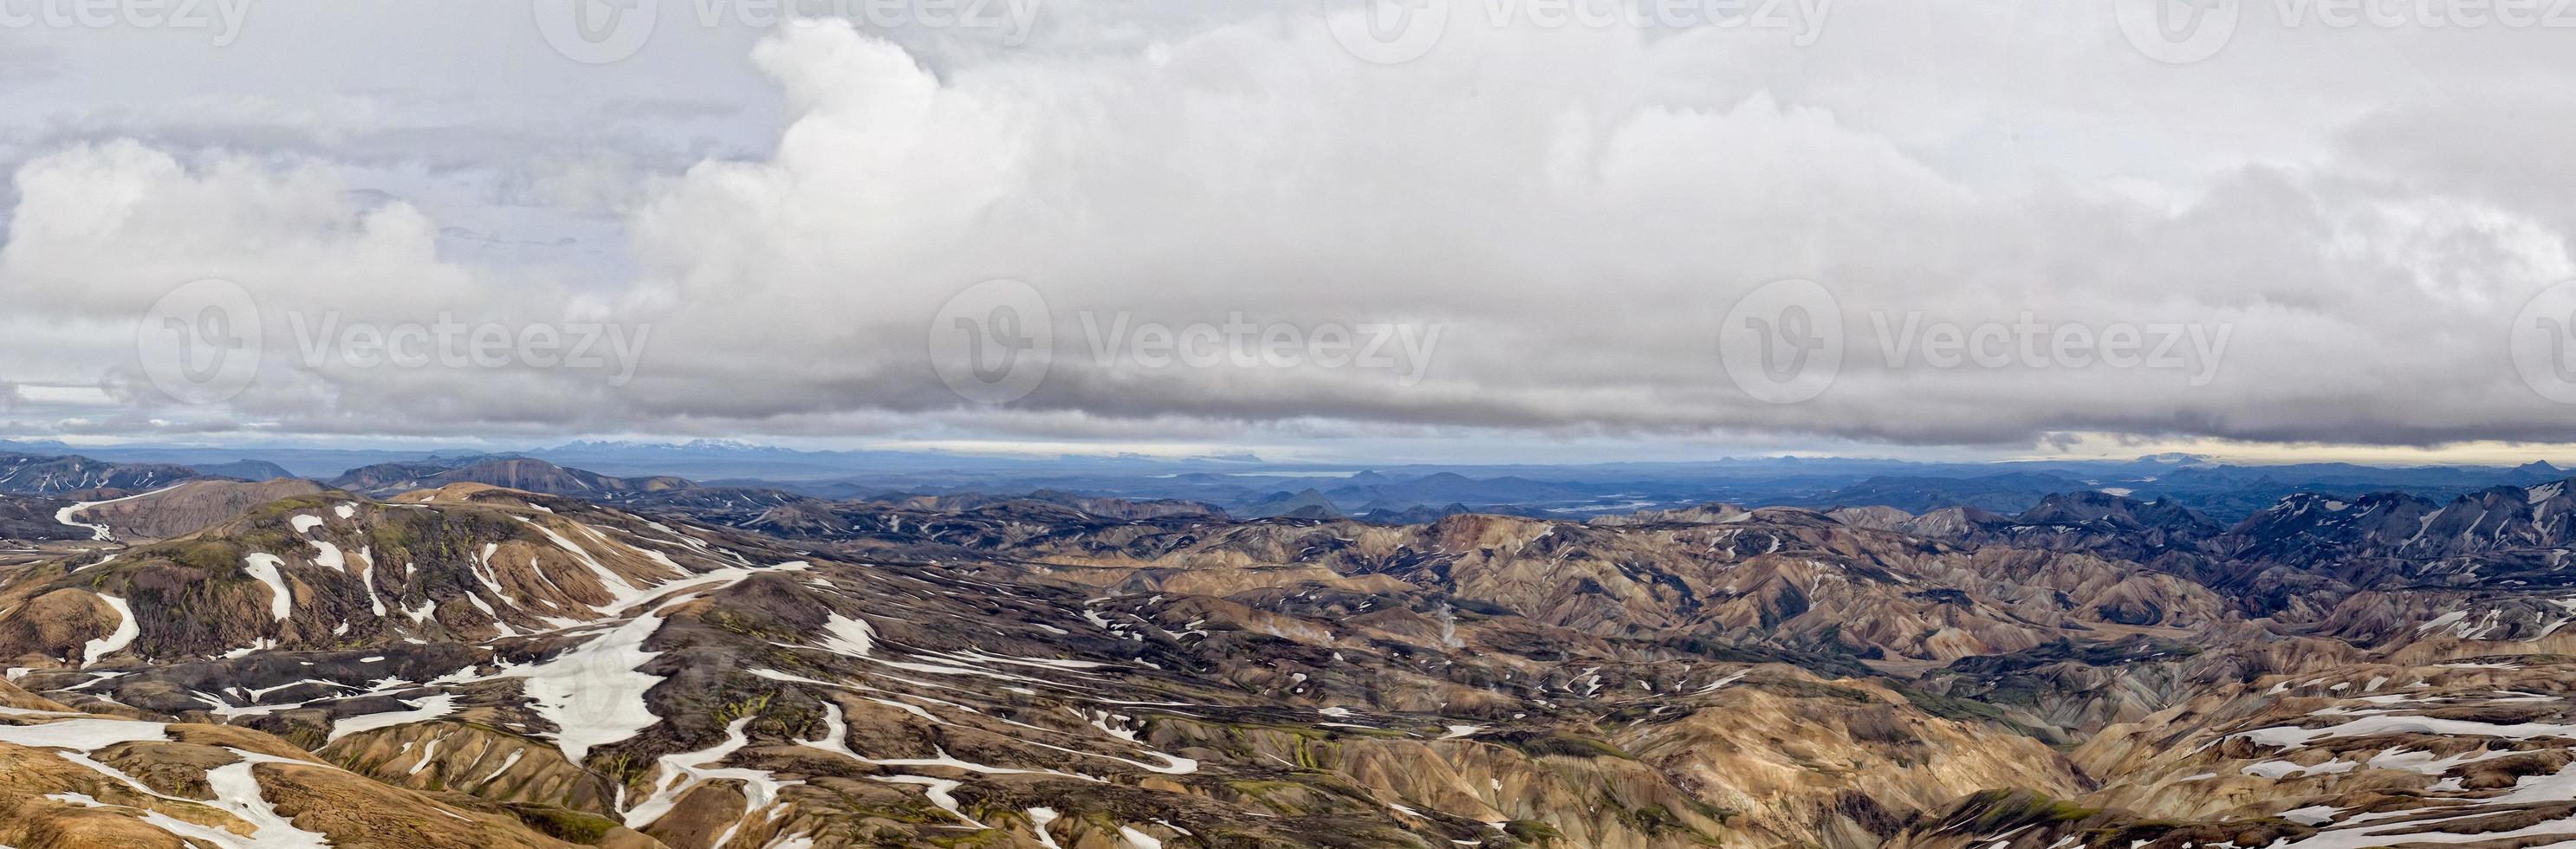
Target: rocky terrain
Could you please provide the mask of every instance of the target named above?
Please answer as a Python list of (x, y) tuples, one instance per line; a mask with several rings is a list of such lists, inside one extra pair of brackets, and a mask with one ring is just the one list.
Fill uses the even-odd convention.
[(1407, 525), (1326, 517), (1237, 518), (1205, 505), (1085, 497), (902, 496), (835, 502), (771, 490), (617, 478), (506, 458), (414, 469), (369, 467), (329, 485), (202, 480), (22, 501), (12, 514), (34, 544), (0, 568), (0, 838), (6, 846), (931, 846), (1126, 847), (1259, 846), (2532, 846), (2576, 840), (2576, 709), (2569, 706), (2576, 594), (2555, 577), (2571, 542), (2564, 483), (2455, 498), (2293, 496), (2230, 525), (2175, 504), (2061, 492), (2014, 516), (1969, 507), (1687, 508), (1569, 520), (1452, 511)]
[(65, 523), (58, 518), (62, 510), (76, 503), (63, 499), (32, 496), (0, 495), (0, 539), (23, 541), (74, 540), (91, 540), (97, 537), (97, 529)]

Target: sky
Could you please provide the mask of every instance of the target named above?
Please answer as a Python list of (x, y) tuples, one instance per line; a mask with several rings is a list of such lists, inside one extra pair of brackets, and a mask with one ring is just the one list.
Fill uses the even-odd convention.
[(1947, 459), (2199, 452), (2241, 459), (2576, 460), (2576, 158), (2576, 18), (2540, 4), (2167, 0), (1859, 3), (1854, 0), (1341, 0), (1287, 3), (910, 0), (767, 0), (462, 0), (450, 3), (0, 0), (0, 435), (79, 442), (544, 444), (571, 438), (728, 438), (810, 447), (925, 447), (1437, 461), (1674, 459), (1787, 452)]

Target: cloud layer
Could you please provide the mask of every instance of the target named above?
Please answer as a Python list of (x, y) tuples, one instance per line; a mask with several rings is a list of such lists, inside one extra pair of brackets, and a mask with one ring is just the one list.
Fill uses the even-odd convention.
[[(511, 73), (474, 69), (487, 86), (436, 92), (370, 80), (298, 101), (273, 80), (189, 93), (147, 88), (18, 121), (0, 297), (11, 304), (0, 377), (23, 390), (0, 414), (25, 434), (717, 435), (1209, 441), (1343, 434), (1425, 439), (1470, 432), (2040, 446), (2057, 432), (2411, 445), (2473, 440), (2576, 442), (2567, 409), (2526, 386), (2511, 335), (2533, 297), (2575, 275), (2576, 176), (2550, 143), (2570, 137), (2576, 63), (2548, 31), (2333, 30), (2250, 18), (2217, 58), (2171, 67), (2132, 50), (2102, 4), (1947, 4), (1833, 9), (1812, 46), (1763, 28), (1489, 27), (1463, 3), (1435, 50), (1398, 66), (1355, 59), (1314, 12), (1134, 10), (1131, 27), (1047, 7), (1033, 44), (1007, 50), (827, 22), (739, 35), (683, 29), (616, 66), (551, 62), (532, 33)], [(165, 398), (136, 328), (179, 285), (211, 277), (236, 282), (258, 306), (261, 365), (245, 389), (210, 405)], [(1838, 307), (1841, 370), (1812, 398), (1776, 404), (1721, 363), (1721, 337), (1741, 299), (1784, 277), (1816, 281)], [(996, 406), (965, 398), (940, 376), (973, 372), (957, 316), (991, 339), (1049, 326), (1045, 376)], [(351, 355), (352, 337), (315, 334), (330, 328), (492, 327), (511, 344), (409, 367)], [(524, 355), (528, 328), (618, 330), (641, 356), (579, 368)], [(951, 299), (991, 278), (1024, 281), (1043, 306), (999, 327), (987, 303)], [(225, 49), (324, 72), (360, 51), (290, 49), (250, 38)], [(2183, 359), (2118, 368), (2098, 356), (2121, 327)], [(109, 34), (70, 33), (51, 49), (73, 68), (127, 47)], [(1388, 359), (1317, 362), (1339, 330)], [(94, 403), (27, 401), (34, 387), (99, 387)], [(696, 89), (680, 100), (636, 95), (646, 81), (686, 77)], [(58, 75), (25, 83), (30, 101), (73, 103)], [(1955, 366), (1938, 356), (1945, 327), (1971, 345)]]

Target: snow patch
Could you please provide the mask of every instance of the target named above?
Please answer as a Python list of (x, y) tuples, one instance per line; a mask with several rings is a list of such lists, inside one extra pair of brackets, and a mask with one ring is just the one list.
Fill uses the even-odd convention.
[(120, 624), (107, 636), (85, 642), (81, 666), (86, 667), (114, 652), (125, 649), (132, 644), (139, 635), (139, 624), (126, 600), (122, 598), (100, 594), (99, 598), (115, 611), (120, 618)]
[(279, 570), (284, 562), (277, 556), (263, 553), (245, 554), (243, 570), (249, 575), (267, 585), (272, 592), (271, 611), (274, 619), (281, 622), (290, 618), (292, 609), (292, 598)]
[(424, 698), (418, 702), (402, 702), (410, 709), (355, 716), (334, 720), (325, 742), (333, 742), (349, 735), (371, 730), (433, 720), (452, 713), (455, 709), (456, 696), (442, 693)]

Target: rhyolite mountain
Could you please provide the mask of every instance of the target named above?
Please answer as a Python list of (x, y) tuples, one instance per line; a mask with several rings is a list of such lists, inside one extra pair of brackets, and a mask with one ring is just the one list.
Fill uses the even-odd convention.
[(35, 542), (59, 540), (92, 540), (98, 535), (95, 528), (64, 523), (60, 517), (61, 511), (76, 504), (66, 499), (0, 494), (0, 540), (31, 541)]
[(849, 847), (854, 846), (1191, 847), (1278, 846), (1832, 847), (2537, 846), (2576, 840), (2576, 614), (2568, 482), (2547, 480), (2449, 495), (2295, 493), (2229, 522), (2173, 498), (2139, 499), (2073, 486), (2015, 508), (1835, 503), (1832, 510), (1706, 504), (1572, 519), (1455, 509), (1246, 516), (1201, 503), (1040, 492), (827, 499), (782, 489), (596, 475), (524, 458), (482, 457), (356, 470), (333, 483), (139, 479), (74, 499), (14, 496), (2, 526), (31, 546), (0, 571), (0, 845)]
[(105, 490), (140, 491), (206, 476), (186, 466), (162, 464), (106, 462), (76, 455), (54, 456), (0, 452), (0, 493), (20, 495), (58, 496)]

